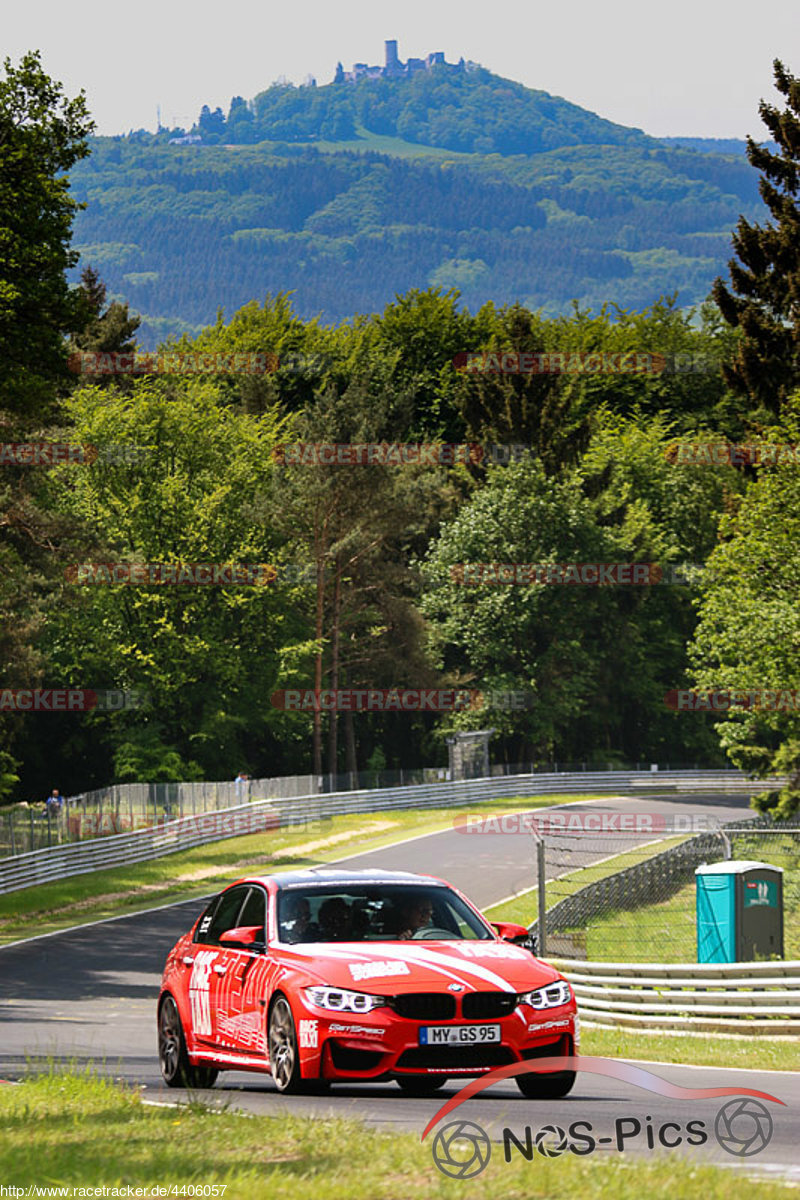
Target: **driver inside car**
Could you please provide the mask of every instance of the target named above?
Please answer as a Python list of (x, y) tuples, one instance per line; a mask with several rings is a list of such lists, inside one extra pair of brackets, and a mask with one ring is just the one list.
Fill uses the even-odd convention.
[(432, 902), (427, 896), (420, 896), (410, 901), (401, 909), (397, 937), (402, 940), (413, 938), (419, 930), (431, 925), (432, 911)]

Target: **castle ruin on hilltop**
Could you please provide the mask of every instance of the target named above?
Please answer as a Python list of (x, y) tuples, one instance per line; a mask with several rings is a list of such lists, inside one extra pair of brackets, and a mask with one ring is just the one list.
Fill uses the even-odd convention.
[(351, 71), (344, 71), (341, 62), (337, 64), (334, 83), (355, 82), (361, 79), (398, 78), (406, 77), (421, 71), (429, 71), (436, 66), (446, 66), (456, 70), (472, 70), (477, 68), (478, 64), (464, 61), (463, 56), (457, 64), (447, 63), (443, 52), (439, 51), (429, 53), (426, 58), (410, 58), (404, 63), (398, 58), (397, 40), (385, 40), (385, 64), (381, 66), (373, 66), (363, 63), (354, 63)]

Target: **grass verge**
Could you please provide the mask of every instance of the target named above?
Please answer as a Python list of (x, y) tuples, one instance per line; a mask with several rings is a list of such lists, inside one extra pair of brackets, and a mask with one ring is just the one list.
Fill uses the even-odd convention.
[[(547, 884), (547, 908), (590, 884), (650, 858), (686, 840), (683, 836), (662, 839), (655, 843), (623, 852), (593, 865), (578, 868)], [(538, 893), (536, 887), (484, 910), (489, 920), (514, 922), (528, 926), (538, 917)]]
[(786, 1037), (776, 1040), (771, 1037), (713, 1037), (705, 1033), (689, 1034), (649, 1034), (623, 1029), (606, 1029), (588, 1028), (584, 1025), (581, 1034), (580, 1053), (615, 1058), (645, 1059), (653, 1061), (716, 1067), (736, 1067), (753, 1070), (765, 1070), (800, 1071), (800, 1040), (794, 1037)]
[[(614, 1155), (525, 1159), (517, 1154), (507, 1164), (498, 1145), (480, 1178), (461, 1181), (445, 1178), (432, 1163), (432, 1137), (420, 1144), (419, 1135), (376, 1132), (354, 1121), (294, 1117), (287, 1102), (287, 1113), (277, 1118), (208, 1111), (198, 1102), (180, 1109), (146, 1107), (134, 1092), (92, 1076), (51, 1074), (0, 1088), (0, 1117), (4, 1134), (0, 1147), (0, 1177), (20, 1188), (59, 1186), (78, 1196), (78, 1188), (177, 1187), (177, 1195), (192, 1195), (192, 1188), (217, 1185), (226, 1200), (340, 1200), (392, 1200), (410, 1196), (424, 1200), (457, 1194), (483, 1200), (557, 1197), (562, 1200), (638, 1200), (642, 1195), (675, 1199), (703, 1196), (704, 1200), (745, 1200), (753, 1195), (754, 1182), (738, 1173), (703, 1165), (699, 1151), (695, 1161), (663, 1156), (637, 1160)], [(787, 1190), (777, 1181), (758, 1182), (761, 1200), (787, 1196)]]
[[(666, 900), (630, 911), (614, 911), (594, 919), (586, 930), (586, 958), (593, 961), (696, 962), (697, 948), (696, 923), (696, 889), (693, 880)], [(792, 886), (785, 885), (784, 938), (785, 959), (800, 960), (800, 897), (796, 880), (792, 880)]]
[[(461, 807), (346, 815), (314, 821), (303, 827), (289, 827), (211, 843), (131, 866), (99, 871), (0, 895), (0, 944), (93, 921), (213, 893), (227, 883), (256, 868), (264, 873), (301, 866), (319, 865), (363, 851), (374, 850), (412, 836), (447, 830), (462, 812)], [(480, 803), (481, 813), (526, 811), (593, 797), (565, 795), (510, 798)]]

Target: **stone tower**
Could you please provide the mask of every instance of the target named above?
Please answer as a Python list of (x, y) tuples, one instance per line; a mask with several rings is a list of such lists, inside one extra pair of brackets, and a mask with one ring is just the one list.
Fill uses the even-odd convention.
[(387, 72), (396, 71), (399, 66), (398, 52), (396, 40), (385, 40), (385, 65)]

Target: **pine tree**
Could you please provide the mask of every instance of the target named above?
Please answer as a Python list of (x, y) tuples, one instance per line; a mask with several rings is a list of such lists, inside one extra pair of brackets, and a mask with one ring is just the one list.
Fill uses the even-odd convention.
[(787, 72), (779, 60), (774, 60), (775, 86), (788, 103), (783, 111), (761, 101), (759, 114), (779, 148), (779, 154), (747, 137), (748, 161), (761, 173), (759, 191), (773, 219), (762, 227), (741, 217), (732, 241), (737, 258), (729, 262), (731, 289), (718, 277), (711, 292), (726, 322), (740, 330), (743, 338), (734, 361), (723, 369), (729, 386), (777, 414), (786, 395), (800, 384), (800, 208), (797, 201), (800, 182), (800, 80)]
[(140, 324), (140, 317), (129, 315), (128, 304), (114, 300), (106, 307), (107, 289), (96, 270), (87, 264), (83, 269), (76, 297), (76, 330), (71, 341), (71, 348), (80, 350), (129, 353), (135, 349), (134, 335)]

